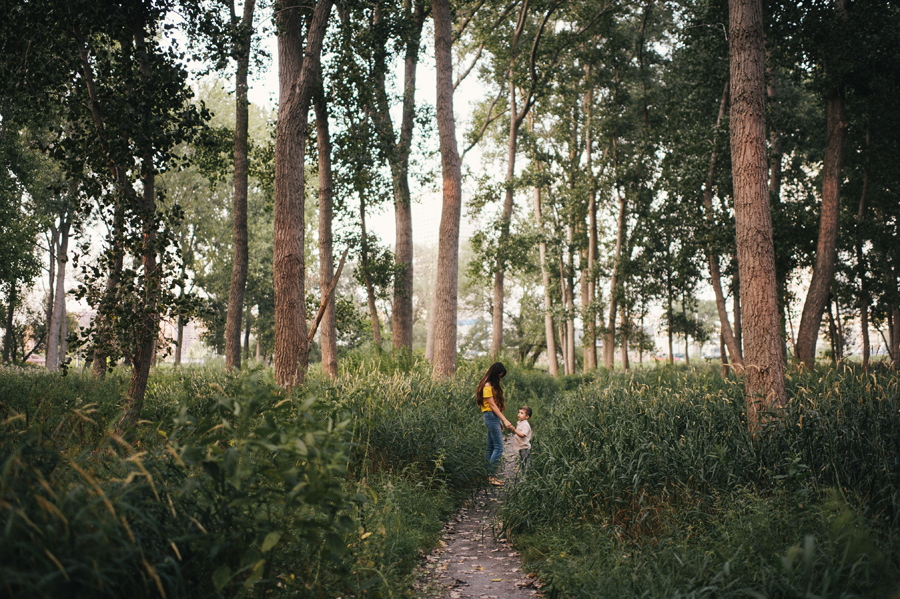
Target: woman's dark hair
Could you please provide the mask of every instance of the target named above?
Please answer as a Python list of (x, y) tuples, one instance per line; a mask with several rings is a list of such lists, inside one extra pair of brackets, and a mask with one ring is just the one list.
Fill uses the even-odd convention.
[(500, 383), (500, 378), (506, 374), (506, 368), (502, 363), (498, 362), (492, 364), (477, 386), (476, 397), (476, 402), (479, 407), (483, 407), (484, 403), (483, 389), (486, 384), (490, 384), (493, 390), (493, 396), (497, 405), (501, 412), (505, 410), (505, 404), (503, 392)]

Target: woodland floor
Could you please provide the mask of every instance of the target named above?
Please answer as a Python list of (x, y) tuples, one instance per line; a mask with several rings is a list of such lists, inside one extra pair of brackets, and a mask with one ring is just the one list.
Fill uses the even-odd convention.
[(416, 594), (421, 597), (444, 599), (529, 599), (543, 596), (540, 590), (541, 583), (533, 575), (523, 570), (520, 556), (500, 534), (500, 524), (496, 518), (497, 508), (503, 500), (503, 490), (514, 483), (517, 472), (515, 455), (509, 442), (505, 442), (502, 476), (506, 483), (502, 488), (492, 486), (478, 491), (446, 524), (440, 545), (426, 558), (415, 583)]

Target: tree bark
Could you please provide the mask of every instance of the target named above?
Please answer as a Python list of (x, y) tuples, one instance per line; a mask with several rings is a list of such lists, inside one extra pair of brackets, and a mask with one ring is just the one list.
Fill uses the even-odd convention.
[(241, 345), (240, 338), (244, 299), (248, 267), (248, 236), (247, 213), (248, 179), (248, 123), (249, 119), (248, 80), (255, 0), (244, 0), (243, 18), (237, 25), (238, 30), (236, 44), (237, 63), (235, 99), (234, 165), (233, 225), (233, 262), (226, 319), (225, 342), (225, 362), (227, 370), (241, 369)]
[(863, 250), (863, 231), (869, 176), (869, 148), (871, 139), (870, 130), (867, 125), (866, 134), (865, 159), (862, 190), (858, 207), (856, 227), (856, 243), (855, 247), (857, 264), (857, 276), (859, 280), (860, 327), (862, 338), (862, 365), (865, 372), (869, 372), (870, 362), (870, 346), (868, 314), (870, 301), (867, 277), (867, 266)]
[[(319, 251), (319, 273), (320, 287), (323, 291), (328, 288), (334, 276), (333, 261), (333, 184), (330, 134), (326, 102), (321, 80), (317, 84), (314, 102), (316, 121), (318, 158), (319, 206), (318, 239)], [(337, 342), (336, 319), (336, 301), (327, 301), (322, 320), (319, 341), (321, 346), (323, 374), (332, 378), (337, 377)]]
[(568, 263), (565, 270), (565, 285), (566, 293), (565, 297), (566, 313), (566, 347), (567, 361), (569, 365), (569, 373), (574, 374), (576, 365), (575, 354), (575, 334), (574, 317), (575, 313), (574, 298), (574, 253), (573, 249), (574, 241), (574, 234), (573, 227), (570, 223), (568, 227), (567, 239), (569, 248), (568, 255)]
[[(727, 314), (724, 294), (721, 283), (721, 274), (719, 257), (710, 246), (706, 248), (711, 281), (714, 292), (716, 305), (720, 323), (721, 336), (730, 354), (732, 364), (739, 368), (743, 366), (742, 359)], [(710, 159), (703, 199), (707, 224), (711, 227), (715, 227), (712, 202), (715, 171), (717, 160), (717, 153), (714, 146)], [(726, 83), (720, 104), (715, 130), (718, 131), (728, 103), (728, 97), (729, 83)]]
[(426, 14), (425, 6), (421, 0), (416, 0), (411, 8), (409, 0), (403, 4), (410, 24), (405, 41), (406, 49), (404, 60), (404, 90), (399, 140), (395, 136), (390, 114), (390, 103), (387, 93), (384, 73), (386, 65), (380, 65), (375, 88), (376, 108), (373, 112), (382, 143), (387, 149), (387, 156), (391, 171), (394, 199), (396, 232), (395, 245), (395, 259), (399, 270), (394, 282), (392, 325), (392, 344), (395, 349), (412, 352), (413, 324), (413, 248), (411, 202), (409, 182), (409, 162), (415, 119), (416, 72), (422, 31)]
[(731, 140), (738, 264), (740, 273), (746, 337), (744, 358), (748, 427), (755, 431), (759, 424), (759, 409), (770, 404), (783, 405), (786, 400), (781, 344), (778, 334), (777, 304), (771, 218), (767, 185), (767, 168), (765, 148), (765, 92), (762, 0), (729, 0), (731, 106)]
[[(542, 235), (539, 245), (539, 255), (543, 288), (544, 288), (544, 319), (549, 373), (554, 376), (559, 375), (559, 368), (557, 358), (553, 318), (552, 313), (552, 304), (550, 294), (550, 276), (546, 265), (547, 255), (547, 244)], [(544, 231), (542, 215), (540, 189), (537, 185), (534, 189), (534, 211), (536, 223), (539, 230)]]
[(431, 0), (434, 24), (436, 71), (436, 106), (443, 180), (443, 207), (439, 233), (438, 262), (434, 297), (433, 374), (435, 378), (449, 377), (455, 373), (457, 358), (457, 317), (459, 238), (461, 203), (461, 166), (457, 147), (453, 109), (452, 52), (452, 24), (448, 0)]
[[(142, 187), (141, 205), (142, 219), (142, 238), (141, 259), (145, 280), (144, 312), (140, 331), (137, 336), (134, 355), (130, 357), (132, 369), (129, 386), (124, 405), (124, 413), (116, 427), (117, 434), (122, 435), (140, 419), (150, 369), (155, 357), (155, 350), (159, 332), (159, 310), (161, 277), (156, 258), (156, 211), (154, 151), (151, 145), (146, 142), (143, 152), (141, 169)], [(144, 36), (144, 24), (135, 31), (135, 44), (144, 85), (149, 85), (152, 73)], [(142, 117), (142, 127), (150, 128), (150, 115), (145, 113)]]
[(301, 8), (289, 3), (277, 2), (275, 6), (278, 35), (280, 88), (275, 157), (274, 289), (275, 293), (275, 379), (285, 388), (304, 380), (308, 359), (308, 349), (305, 307), (304, 205), (305, 165), (304, 159), (310, 100), (319, 75), (320, 55), (332, 5), (331, 0), (317, 0), (309, 27), (309, 38), (304, 49), (302, 36), (303, 28), (303, 14)]
[(619, 209), (613, 271), (610, 286), (610, 302), (608, 328), (604, 342), (604, 364), (607, 369), (614, 369), (615, 331), (615, 324), (620, 292), (619, 273), (626, 223), (625, 219), (627, 206), (625, 196), (618, 190)]
[(179, 315), (177, 318), (176, 331), (176, 340), (174, 354), (174, 367), (179, 367), (182, 362), (184, 335), (184, 329), (185, 325), (183, 316)]
[(3, 360), (6, 364), (11, 362), (11, 355), (14, 359), (14, 313), (17, 302), (17, 286), (13, 283), (10, 287), (7, 295), (6, 318), (3, 353)]
[(900, 308), (894, 307), (891, 311), (891, 345), (892, 367), (896, 370), (900, 365)]
[[(770, 200), (773, 214), (780, 212), (782, 179), (783, 146), (780, 128), (780, 104), (778, 96), (775, 66), (770, 51), (766, 50), (767, 70), (767, 99), (769, 106), (769, 111), (773, 118), (774, 123), (770, 122), (769, 185)], [(780, 333), (782, 337), (783, 355), (787, 356), (787, 348), (786, 313), (789, 294), (788, 290), (787, 271), (781, 267), (779, 259), (779, 233), (777, 229), (773, 229), (773, 241), (775, 248), (776, 264), (776, 288), (779, 305), (779, 311)]]
[(61, 324), (66, 316), (66, 300), (65, 283), (69, 233), (71, 222), (68, 209), (61, 216), (56, 260), (57, 272), (55, 279), (56, 287), (54, 294), (53, 310), (51, 315), (47, 337), (46, 368), (51, 371), (59, 370), (60, 358), (59, 353), (61, 334)]
[(586, 168), (589, 179), (587, 271), (584, 275), (587, 279), (587, 302), (583, 304), (585, 331), (585, 343), (584, 366), (586, 371), (597, 369), (597, 334), (595, 305), (596, 299), (596, 266), (598, 241), (597, 224), (596, 180), (593, 173), (592, 148), (593, 134), (592, 130), (593, 98), (593, 89), (590, 84), (590, 65), (585, 65), (585, 82), (589, 85), (585, 97), (585, 138)]
[[(811, 282), (804, 305), (796, 341), (796, 357), (808, 368), (813, 368), (815, 361), (816, 345), (823, 312), (829, 296), (834, 276), (834, 267), (839, 223), (841, 174), (843, 158), (843, 148), (847, 133), (844, 92), (841, 80), (834, 80), (827, 91), (827, 126), (825, 154), (822, 173), (822, 199), (816, 255)], [(834, 0), (835, 7), (839, 15), (845, 15), (844, 0)], [(839, 57), (833, 54), (833, 63), (839, 62)], [(826, 74), (832, 65), (826, 60)]]
[(380, 351), (382, 345), (381, 330), (380, 322), (375, 301), (375, 294), (368, 263), (368, 244), (365, 215), (365, 205), (364, 194), (360, 192), (360, 217), (362, 237), (361, 242), (361, 262), (367, 295), (367, 303), (372, 324), (374, 342)]

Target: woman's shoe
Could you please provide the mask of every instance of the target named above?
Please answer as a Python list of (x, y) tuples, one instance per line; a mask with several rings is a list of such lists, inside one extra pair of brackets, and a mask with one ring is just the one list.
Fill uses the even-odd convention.
[(504, 482), (503, 481), (499, 479), (494, 477), (490, 477), (489, 479), (489, 483), (495, 486), (503, 486)]

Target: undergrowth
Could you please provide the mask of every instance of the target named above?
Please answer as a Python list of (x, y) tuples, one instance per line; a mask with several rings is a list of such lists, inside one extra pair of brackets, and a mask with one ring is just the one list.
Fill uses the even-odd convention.
[(789, 375), (789, 406), (766, 416), (766, 424), (756, 436), (748, 434), (741, 381), (724, 379), (712, 370), (660, 369), (622, 374), (602, 373), (594, 382), (546, 399), (531, 421), (535, 432), (530, 470), (508, 491), (502, 513), (505, 529), (546, 582), (550, 597), (640, 596), (653, 597), (894, 597), (900, 588), (900, 545), (896, 540), (900, 527), (900, 382), (889, 370), (867, 375), (852, 368)]

